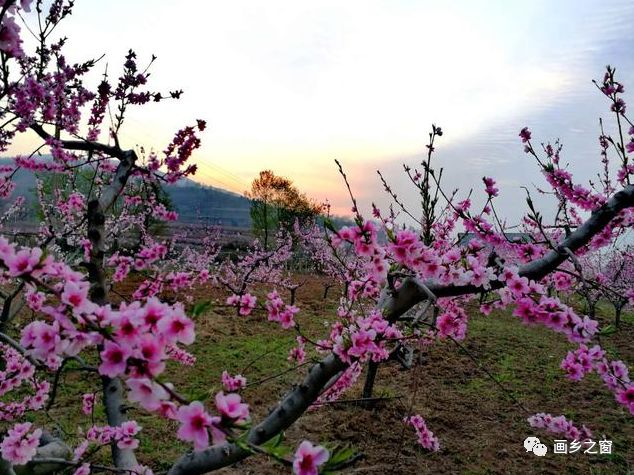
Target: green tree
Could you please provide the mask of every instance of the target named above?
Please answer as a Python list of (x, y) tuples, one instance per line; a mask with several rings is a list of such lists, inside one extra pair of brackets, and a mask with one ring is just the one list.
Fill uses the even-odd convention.
[(299, 220), (300, 224), (317, 216), (322, 212), (323, 206), (316, 203), (298, 190), (288, 178), (275, 175), (271, 170), (262, 170), (252, 183), (250, 191), (246, 191), (246, 195), (251, 201), (251, 207), (250, 212), (254, 234), (261, 240), (265, 248), (268, 248), (270, 237), (281, 229), (291, 229), (295, 221)]

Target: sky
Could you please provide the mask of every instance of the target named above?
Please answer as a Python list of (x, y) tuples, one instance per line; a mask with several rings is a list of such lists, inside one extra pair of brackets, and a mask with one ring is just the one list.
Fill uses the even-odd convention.
[(537, 141), (562, 138), (565, 156), (577, 176), (589, 178), (598, 171), (598, 117), (610, 118), (608, 104), (590, 81), (602, 77), (605, 64), (612, 64), (625, 84), (634, 87), (634, 3), (630, 0), (435, 1), (393, 0), (386, 1), (210, 0), (80, 0), (60, 32), (69, 37), (67, 55), (76, 61), (106, 54), (103, 66), (115, 75), (127, 50), (133, 47), (141, 60), (157, 54), (149, 86), (157, 90), (185, 89), (181, 100), (139, 107), (130, 114), (122, 137), (124, 146), (163, 149), (175, 131), (201, 117), (209, 124), (195, 158), (200, 170), (195, 180), (243, 193), (260, 170), (268, 169), (292, 179), (299, 188), (318, 201), (328, 199), (337, 213), (349, 213), (350, 203), (333, 159), (339, 159), (349, 175), (353, 190), (365, 211), (373, 201), (384, 207), (389, 202), (375, 172), (379, 168), (416, 215), (416, 196), (401, 170), (404, 162), (414, 167), (421, 159), (432, 122), (444, 128), (434, 160), (445, 169), (446, 189), (481, 189), (481, 176), (495, 176), (501, 187), (500, 211), (511, 221), (519, 219), (524, 206), (521, 186), (544, 183), (535, 165), (524, 154), (517, 135), (522, 126), (530, 126)]

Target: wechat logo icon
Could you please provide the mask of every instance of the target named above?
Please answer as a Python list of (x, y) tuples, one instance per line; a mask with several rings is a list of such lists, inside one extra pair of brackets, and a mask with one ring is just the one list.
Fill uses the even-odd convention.
[(537, 437), (532, 437), (528, 436), (524, 441), (524, 447), (527, 452), (533, 452), (537, 456), (542, 457), (546, 455), (548, 449), (546, 445), (541, 443)]

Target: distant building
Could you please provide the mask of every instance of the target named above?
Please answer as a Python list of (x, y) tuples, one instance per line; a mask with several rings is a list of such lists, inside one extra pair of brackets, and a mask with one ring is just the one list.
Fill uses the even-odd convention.
[[(507, 239), (512, 242), (517, 243), (529, 243), (534, 241), (531, 235), (527, 233), (515, 232), (510, 232), (504, 234)], [(464, 233), (458, 233), (458, 246), (464, 246), (468, 245), (470, 241), (478, 237), (475, 233), (468, 232)]]

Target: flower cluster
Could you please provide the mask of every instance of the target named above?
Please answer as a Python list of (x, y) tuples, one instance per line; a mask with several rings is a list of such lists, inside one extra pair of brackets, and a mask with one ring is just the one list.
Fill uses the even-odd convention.
[(441, 339), (446, 338), (452, 338), (460, 341), (465, 338), (467, 329), (468, 317), (465, 310), (452, 301), (448, 301), (444, 309), (443, 313), (438, 316), (436, 323), (436, 327), (438, 331), (438, 335)]
[(30, 422), (15, 424), (13, 428), (9, 429), (0, 446), (0, 451), (3, 459), (17, 465), (23, 465), (29, 462), (36, 454), (36, 450), (39, 445), (39, 441), (42, 434), (41, 428), (31, 431), (32, 425)]
[(226, 299), (226, 304), (232, 306), (236, 307), (238, 310), (238, 314), (242, 316), (246, 316), (250, 315), (253, 310), (256, 306), (257, 298), (249, 293), (246, 293), (240, 296), (235, 294), (230, 296)]
[(334, 353), (342, 360), (350, 364), (354, 361), (364, 362), (369, 360), (380, 361), (387, 359), (389, 355), (387, 344), (388, 340), (397, 340), (402, 338), (402, 334), (396, 326), (389, 323), (377, 310), (364, 317), (359, 317), (350, 326), (337, 325), (333, 326), (330, 337), (334, 344), (332, 348)]
[(164, 165), (167, 169), (167, 173), (162, 177), (169, 183), (174, 183), (185, 176), (196, 173), (196, 164), (191, 164), (182, 169), (191, 156), (194, 151), (201, 146), (200, 139), (196, 136), (197, 131), (203, 132), (206, 127), (205, 121), (198, 120), (196, 126), (192, 126), (186, 127), (178, 131), (172, 141), (164, 151), (165, 157), (161, 160), (154, 154), (150, 156), (150, 160), (148, 166), (149, 170), (158, 170)]
[(271, 321), (277, 322), (285, 329), (287, 329), (295, 326), (294, 316), (299, 312), (299, 308), (293, 305), (288, 305), (283, 302), (277, 291), (274, 290), (267, 295), (267, 300), (265, 305), (268, 315), (268, 320)]
[[(11, 421), (21, 417), (29, 410), (40, 410), (48, 398), (50, 384), (46, 381), (40, 381), (34, 377), (35, 371), (35, 366), (14, 349), (5, 344), (0, 344), (0, 356), (6, 367), (0, 371), (0, 398), (15, 391), (22, 396), (16, 401), (0, 401), (0, 421)], [(29, 387), (31, 391), (24, 391), (24, 386)]]
[(495, 180), (493, 178), (487, 177), (483, 177), (483, 181), (485, 185), (485, 191), (489, 197), (494, 197), (498, 195), (499, 191), (499, 190), (496, 186)]
[(20, 36), (20, 28), (15, 21), (15, 15), (20, 8), (26, 12), (30, 12), (33, 0), (20, 0), (19, 5), (17, 1), (7, 9), (11, 15), (3, 15), (1, 24), (0, 25), (0, 50), (7, 54), (10, 57), (20, 57), (24, 55), (22, 48), (22, 40)]
[(298, 364), (302, 364), (304, 362), (306, 355), (305, 346), (306, 342), (305, 338), (301, 336), (297, 336), (296, 339), (297, 345), (289, 350), (288, 359), (290, 361), (294, 361)]
[(227, 371), (223, 371), (221, 378), (221, 381), (226, 391), (232, 392), (237, 391), (246, 387), (247, 381), (245, 377), (238, 374), (232, 377)]
[(125, 256), (115, 253), (108, 259), (108, 264), (116, 268), (113, 277), (114, 282), (121, 282), (127, 277), (132, 268), (137, 271), (148, 269), (154, 263), (159, 260), (164, 259), (168, 251), (168, 247), (163, 243), (153, 243), (148, 246), (144, 247), (134, 256)]
[(545, 430), (553, 434), (560, 435), (569, 440), (586, 440), (592, 438), (592, 433), (585, 425), (580, 428), (576, 427), (573, 422), (569, 420), (564, 416), (554, 416), (544, 413), (538, 413), (528, 418), (528, 421), (531, 427)]
[(359, 362), (355, 362), (346, 369), (331, 387), (322, 393), (312, 406), (314, 408), (319, 407), (329, 402), (335, 401), (346, 391), (354, 385), (362, 373), (363, 367)]
[(94, 407), (96, 400), (96, 394), (94, 393), (87, 393), (82, 396), (82, 412), (86, 415), (91, 415), (93, 412)]
[(193, 442), (195, 450), (202, 450), (208, 447), (210, 441), (209, 436), (211, 431), (213, 444), (225, 442), (229, 428), (236, 425), (240, 426), (249, 420), (249, 409), (247, 404), (241, 402), (240, 396), (234, 393), (226, 394), (222, 392), (216, 394), (215, 401), (219, 416), (211, 416), (200, 401), (195, 401), (186, 406), (180, 406), (175, 418), (180, 424), (177, 435), (181, 440)]
[(114, 441), (119, 449), (136, 449), (140, 442), (134, 437), (140, 432), (141, 428), (135, 421), (127, 421), (118, 426), (114, 427), (110, 426), (99, 426), (95, 425), (88, 429), (86, 433), (86, 440), (101, 445), (107, 445)]
[(440, 447), (439, 441), (432, 431), (429, 430), (424, 419), (419, 415), (413, 415), (403, 419), (403, 422), (414, 429), (418, 438), (418, 443), (424, 448), (433, 452), (439, 451)]

